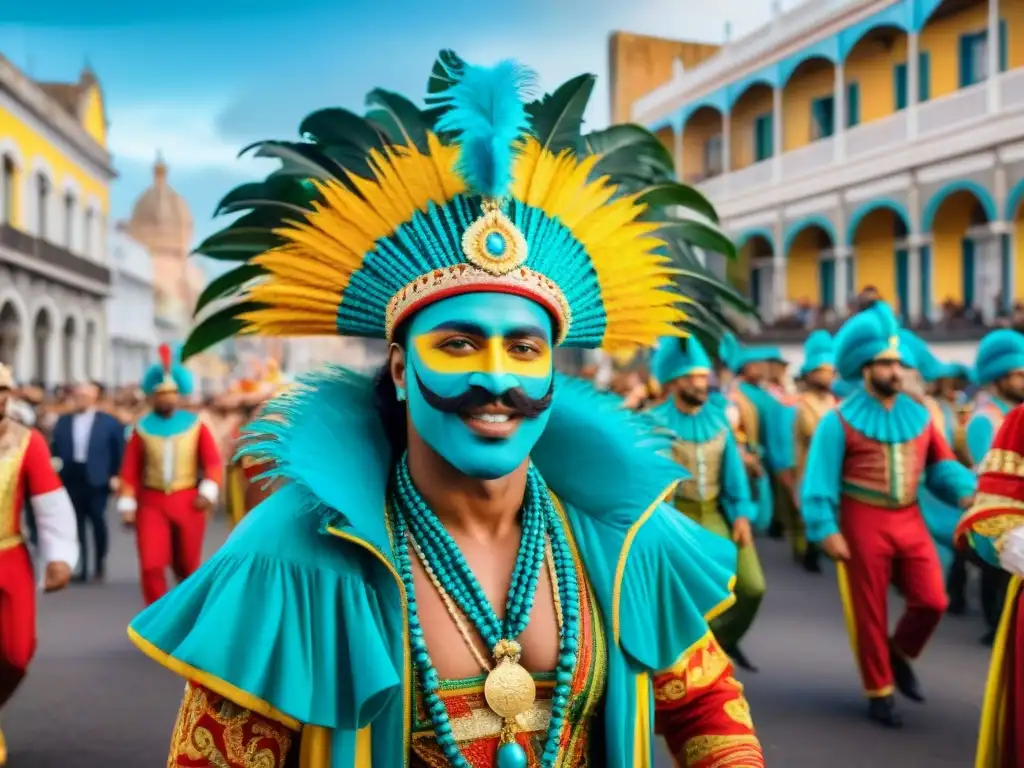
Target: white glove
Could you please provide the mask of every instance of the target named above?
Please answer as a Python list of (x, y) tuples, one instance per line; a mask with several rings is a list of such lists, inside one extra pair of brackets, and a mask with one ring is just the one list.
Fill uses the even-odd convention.
[(1024, 525), (1010, 531), (1002, 536), (1001, 547), (999, 554), (999, 560), (1003, 569), (1014, 575), (1024, 577)]

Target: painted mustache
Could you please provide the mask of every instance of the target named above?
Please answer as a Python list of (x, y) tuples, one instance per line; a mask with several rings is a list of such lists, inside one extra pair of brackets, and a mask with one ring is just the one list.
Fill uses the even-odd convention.
[(553, 378), (547, 393), (541, 398), (532, 398), (521, 388), (512, 388), (499, 396), (482, 387), (472, 386), (466, 392), (454, 397), (444, 397), (432, 391), (416, 374), (417, 384), (426, 402), (435, 409), (445, 413), (460, 415), (479, 408), (494, 404), (500, 404), (512, 409), (525, 418), (536, 418), (550, 408), (553, 398), (554, 382)]

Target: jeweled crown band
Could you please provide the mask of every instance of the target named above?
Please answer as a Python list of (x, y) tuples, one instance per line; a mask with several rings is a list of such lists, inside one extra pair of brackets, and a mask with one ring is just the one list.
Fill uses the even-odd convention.
[(395, 329), (418, 309), (445, 298), (465, 293), (495, 292), (522, 296), (537, 302), (550, 312), (556, 322), (556, 344), (560, 344), (568, 335), (572, 319), (570, 305), (563, 293), (554, 282), (542, 274), (525, 267), (520, 267), (499, 276), (467, 264), (458, 264), (424, 274), (407, 285), (392, 298), (387, 307), (385, 328), (387, 340), (392, 342)]

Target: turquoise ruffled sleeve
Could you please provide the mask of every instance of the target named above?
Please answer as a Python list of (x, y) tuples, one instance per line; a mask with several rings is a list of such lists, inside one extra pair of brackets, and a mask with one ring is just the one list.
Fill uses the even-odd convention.
[(838, 413), (834, 410), (827, 413), (818, 424), (810, 444), (801, 491), (801, 509), (805, 522), (808, 541), (816, 543), (839, 531), (837, 517), (841, 494), (843, 461), (845, 450), (845, 433)]
[(994, 439), (995, 431), (992, 421), (984, 415), (975, 415), (969, 420), (965, 434), (966, 444), (971, 461), (976, 466), (981, 463), (988, 451)]
[(961, 500), (974, 495), (977, 488), (977, 479), (974, 473), (955, 460), (945, 460), (929, 465), (926, 471), (925, 480), (928, 490), (944, 503), (958, 509)]
[(734, 602), (732, 591), (735, 576), (737, 549), (729, 539), (707, 532), (696, 523), (667, 505), (661, 504), (639, 528), (629, 548), (622, 582), (617, 621), (622, 649), (640, 666), (649, 671), (660, 671), (671, 667), (683, 653), (708, 633), (708, 621)]
[(388, 575), (373, 557), (343, 540), (320, 532), (317, 516), (295, 513), (304, 506), (293, 486), (286, 486), (249, 514), (224, 545), (206, 564), (169, 594), (140, 614), (131, 624), (130, 634), (143, 651), (175, 672), (198, 681), (239, 704), (271, 716), (276, 712), (300, 723), (351, 731), (364, 726), (381, 714), (393, 695), (401, 695), (404, 680), (392, 660), (401, 657), (401, 625), (391, 625), (400, 606), (397, 587), (389, 591)]
[(729, 429), (726, 433), (721, 472), (721, 507), (729, 522), (733, 523), (739, 518), (745, 518), (753, 524), (757, 521), (758, 511), (751, 497), (749, 477), (744, 466), (739, 447), (731, 431)]

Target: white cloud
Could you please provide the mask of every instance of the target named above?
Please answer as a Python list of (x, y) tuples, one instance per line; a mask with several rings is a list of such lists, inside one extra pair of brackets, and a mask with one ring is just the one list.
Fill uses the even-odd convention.
[(244, 178), (264, 174), (274, 165), (273, 161), (237, 157), (241, 146), (220, 136), (216, 128), (216, 116), (220, 113), (221, 106), (196, 106), (183, 103), (150, 103), (111, 109), (109, 144), (115, 160), (146, 165), (152, 164), (159, 152), (176, 174), (189, 172), (215, 170)]

